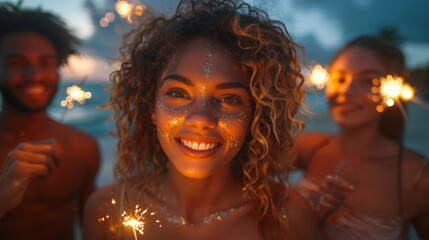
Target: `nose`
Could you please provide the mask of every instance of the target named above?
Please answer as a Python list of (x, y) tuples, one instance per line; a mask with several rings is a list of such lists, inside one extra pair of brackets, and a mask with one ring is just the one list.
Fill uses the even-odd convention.
[(344, 94), (354, 94), (358, 93), (359, 89), (359, 85), (357, 80), (353, 77), (350, 77), (350, 78), (346, 80), (344, 84), (342, 84), (342, 85), (339, 90), (341, 91), (338, 91)]
[(36, 81), (40, 80), (41, 79), (43, 74), (41, 70), (37, 64), (35, 64), (31, 63), (27, 65), (25, 73), (25, 79)]
[(205, 131), (210, 130), (216, 128), (217, 123), (217, 119), (214, 115), (213, 113), (213, 109), (210, 107), (208, 103), (200, 104), (197, 103), (195, 107), (190, 111), (185, 120), (185, 124), (189, 127), (194, 129), (196, 131)]

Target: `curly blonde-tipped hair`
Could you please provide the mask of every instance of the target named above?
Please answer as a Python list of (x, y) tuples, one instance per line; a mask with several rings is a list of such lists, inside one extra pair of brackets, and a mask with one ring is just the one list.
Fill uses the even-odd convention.
[(121, 68), (111, 74), (112, 86), (109, 106), (113, 108), (117, 128), (119, 161), (115, 165), (115, 175), (120, 181), (131, 182), (141, 191), (152, 190), (153, 183), (159, 181), (168, 168), (168, 160), (159, 143), (151, 115), (155, 107), (155, 100), (158, 82), (165, 71), (171, 59), (182, 43), (192, 39), (210, 39), (228, 50), (249, 74), (250, 93), (253, 99), (253, 114), (249, 133), (242, 148), (233, 161), (233, 168), (246, 190), (246, 198), (255, 202), (255, 212), (260, 224), (260, 231), (266, 239), (281, 239), (288, 234), (288, 225), (280, 213), (287, 196), (286, 180), (285, 176), (290, 168), (290, 159), (279, 154), (292, 146), (294, 137), (302, 128), (302, 123), (294, 118), (302, 104), (303, 94), (302, 86), (304, 79), (300, 72), (298, 52), (302, 48), (294, 43), (282, 22), (269, 19), (266, 13), (247, 4), (232, 0), (190, 1), (180, 1), (175, 13), (171, 18), (161, 17), (147, 19), (124, 37), (124, 44), (120, 49), (122, 60)]

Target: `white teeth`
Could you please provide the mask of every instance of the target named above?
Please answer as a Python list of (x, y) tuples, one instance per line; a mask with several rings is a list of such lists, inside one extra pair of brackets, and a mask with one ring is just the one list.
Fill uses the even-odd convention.
[(198, 148), (198, 150), (205, 150), (206, 148), (206, 143), (201, 143)]
[(25, 93), (32, 94), (39, 94), (43, 92), (44, 90), (44, 88), (40, 86), (38, 87), (33, 87), (27, 88), (25, 89)]
[(200, 151), (209, 150), (213, 149), (213, 148), (217, 147), (218, 144), (216, 143), (204, 143), (206, 142), (201, 143), (197, 142), (193, 142), (189, 140), (185, 140), (180, 138), (180, 142), (185, 146), (194, 150)]

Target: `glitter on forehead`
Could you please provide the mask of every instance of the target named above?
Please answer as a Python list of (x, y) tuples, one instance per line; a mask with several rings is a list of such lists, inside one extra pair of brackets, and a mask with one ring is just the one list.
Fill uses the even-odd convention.
[(206, 53), (206, 59), (203, 65), (204, 75), (205, 78), (209, 78), (212, 72), (213, 61), (214, 55), (214, 51), (217, 50), (221, 50), (225, 52), (227, 54), (225, 55), (231, 56), (231, 53), (226, 49), (222, 47), (218, 46), (214, 46), (213, 44), (209, 45), (201, 44), (203, 45), (198, 45), (185, 48), (184, 47), (185, 52), (186, 50), (195, 49), (200, 49), (202, 48), (207, 50)]
[(206, 86), (203, 86), (203, 94), (201, 102), (201, 108), (204, 112), (205, 111), (206, 103), (207, 105), (206, 92)]
[(207, 53), (206, 54), (207, 58), (204, 65), (203, 64), (204, 73), (204, 77), (206, 77), (206, 78), (210, 77), (211, 71), (212, 73), (212, 68), (211, 68), (213, 64), (214, 50), (213, 46), (211, 46), (207, 49)]

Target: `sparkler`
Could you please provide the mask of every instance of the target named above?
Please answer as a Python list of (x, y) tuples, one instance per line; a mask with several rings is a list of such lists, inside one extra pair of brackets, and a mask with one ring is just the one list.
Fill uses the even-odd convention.
[[(127, 0), (119, 0), (114, 4), (114, 8), (119, 16), (124, 19), (126, 19), (128, 23), (133, 23), (133, 17), (138, 16), (142, 16), (145, 11), (147, 7), (139, 2), (138, 0), (131, 1)], [(105, 27), (107, 27), (110, 23), (114, 21), (115, 18), (113, 13), (112, 12), (108, 12), (104, 17), (100, 19), (100, 26)]]
[(62, 107), (66, 107), (60, 119), (60, 122), (64, 122), (63, 121), (68, 110), (73, 108), (74, 106), (73, 102), (75, 101), (81, 104), (85, 104), (85, 100), (92, 98), (92, 93), (83, 91), (81, 87), (85, 83), (87, 78), (85, 76), (78, 85), (74, 85), (66, 89), (67, 96), (64, 101), (63, 99), (60, 103)]
[[(138, 203), (135, 207), (134, 214), (132, 214), (128, 199), (127, 192), (125, 192), (125, 198), (127, 206), (128, 212), (124, 210), (121, 215), (123, 219), (122, 221), (122, 225), (126, 227), (131, 227), (133, 231), (134, 237), (135, 240), (138, 240), (137, 232), (138, 232), (142, 235), (144, 235), (145, 219), (148, 212), (148, 207), (144, 210), (141, 209)], [(103, 222), (108, 220), (110, 218), (109, 215), (104, 216), (106, 217), (99, 218), (99, 222)], [(155, 220), (155, 222), (159, 224), (159, 228), (163, 226), (160, 224), (160, 220)], [(113, 198), (111, 202), (113, 206), (114, 204), (115, 206), (116, 202)], [(152, 216), (156, 214), (156, 212), (152, 212), (151, 211), (150, 216)]]
[(393, 106), (395, 103), (399, 104), (399, 99), (406, 101), (413, 100), (415, 91), (408, 83), (404, 83), (404, 79), (402, 77), (387, 75), (386, 77), (382, 77), (379, 79), (374, 79), (373, 82), (375, 86), (379, 85), (379, 87), (373, 87), (372, 90), (373, 93), (376, 94), (378, 93), (380, 98), (372, 97), (375, 102), (381, 101), (381, 104), (376, 107), (377, 111), (380, 112), (384, 111), (384, 108)]
[(132, 230), (133, 230), (134, 238), (135, 240), (139, 239), (137, 238), (136, 229), (140, 234), (144, 235), (144, 226), (145, 222), (142, 220), (146, 217), (144, 217), (148, 209), (145, 209), (143, 212), (140, 207), (139, 209), (139, 205), (135, 205), (135, 213), (136, 217), (133, 217), (131, 214), (129, 203), (128, 199), (127, 192), (125, 192), (125, 197), (130, 214), (128, 215), (125, 210), (122, 214), (122, 216), (124, 219), (121, 223), (125, 226), (131, 226)]
[(308, 80), (307, 85), (311, 86), (315, 86), (319, 89), (323, 89), (323, 87), (329, 82), (330, 76), (329, 78), (329, 73), (320, 65), (315, 65)]

